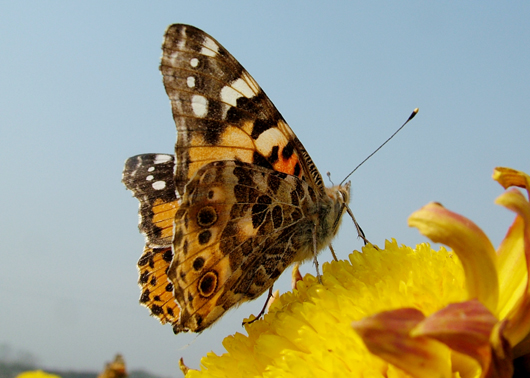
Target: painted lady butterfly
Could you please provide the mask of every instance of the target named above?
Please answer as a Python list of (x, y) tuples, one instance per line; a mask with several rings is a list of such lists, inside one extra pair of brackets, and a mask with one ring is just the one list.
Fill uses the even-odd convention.
[(208, 34), (192, 26), (176, 24), (167, 28), (162, 47), (163, 53), (160, 68), (177, 128), (176, 163), (172, 155), (156, 154), (138, 155), (127, 160), (123, 174), (123, 182), (140, 202), (140, 231), (146, 234), (147, 243), (138, 264), (140, 275), (141, 301), (162, 323), (171, 322), (175, 333), (183, 331), (201, 332), (221, 317), (227, 310), (245, 301), (255, 299), (271, 287), (280, 274), (292, 263), (315, 258), (318, 251), (328, 246), (338, 230), (343, 213), (349, 200), (350, 184), (326, 188), (319, 172), (300, 141), (256, 82), (232, 55)]

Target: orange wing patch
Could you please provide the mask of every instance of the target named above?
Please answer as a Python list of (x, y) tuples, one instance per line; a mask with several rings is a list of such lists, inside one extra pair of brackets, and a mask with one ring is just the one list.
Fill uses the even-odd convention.
[(178, 201), (176, 200), (169, 202), (165, 202), (159, 198), (154, 201), (152, 209), (153, 214), (151, 220), (153, 227), (156, 231), (161, 239), (167, 242), (167, 245), (170, 245), (173, 234), (173, 222), (175, 214), (178, 208)]
[(151, 311), (151, 315), (157, 317), (162, 324), (168, 323), (174, 323), (178, 321), (180, 310), (174, 297), (173, 290), (173, 285), (167, 277), (167, 271), (174, 255), (170, 247), (164, 248), (151, 248), (146, 246), (142, 255), (138, 262), (139, 276), (139, 284), (141, 291), (140, 303), (146, 307)]

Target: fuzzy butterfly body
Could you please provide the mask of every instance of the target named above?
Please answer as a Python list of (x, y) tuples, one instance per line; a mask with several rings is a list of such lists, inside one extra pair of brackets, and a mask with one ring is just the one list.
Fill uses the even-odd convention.
[(162, 323), (171, 322), (175, 333), (186, 331), (200, 332), (218, 320), (228, 309), (259, 296), (271, 287), (280, 274), (292, 263), (312, 258), (330, 243), (338, 229), (344, 208), (349, 200), (349, 184), (326, 189), (319, 172), (301, 143), (263, 91), (233, 56), (208, 34), (192, 26), (176, 24), (167, 29), (162, 47), (163, 53), (160, 67), (165, 88), (170, 100), (178, 135), (175, 151), (176, 162), (171, 155), (149, 154), (132, 157), (126, 163), (122, 180), (140, 202), (140, 229), (146, 236), (146, 246), (138, 264), (142, 294), (140, 299)]

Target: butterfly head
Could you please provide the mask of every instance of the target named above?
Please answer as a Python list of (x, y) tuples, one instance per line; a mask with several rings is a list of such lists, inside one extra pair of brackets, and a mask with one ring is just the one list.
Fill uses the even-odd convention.
[(350, 199), (350, 195), (351, 181), (341, 185), (334, 186), (330, 188), (326, 188), (327, 193), (332, 200), (333, 205), (330, 212), (329, 217), (331, 225), (331, 235), (335, 235), (340, 227), (342, 216), (346, 209)]
[(344, 184), (338, 186), (338, 192), (340, 208), (339, 213), (338, 211), (337, 216), (336, 227), (335, 232), (337, 231), (339, 224), (340, 226), (340, 221), (345, 210), (346, 210), (350, 200), (350, 195), (351, 181), (349, 181)]

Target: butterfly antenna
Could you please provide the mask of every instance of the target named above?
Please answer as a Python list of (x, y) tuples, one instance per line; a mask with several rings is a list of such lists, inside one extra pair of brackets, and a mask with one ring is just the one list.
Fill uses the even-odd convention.
[(333, 187), (334, 186), (335, 186), (331, 178), (331, 173), (328, 171), (326, 175), (327, 175), (328, 179)]
[(374, 151), (359, 164), (345, 177), (339, 185), (341, 186), (352, 174), (370, 158), (377, 152), (388, 142), (411, 120), (415, 117), (419, 110), (418, 108), (415, 108), (407, 120), (383, 143)]

